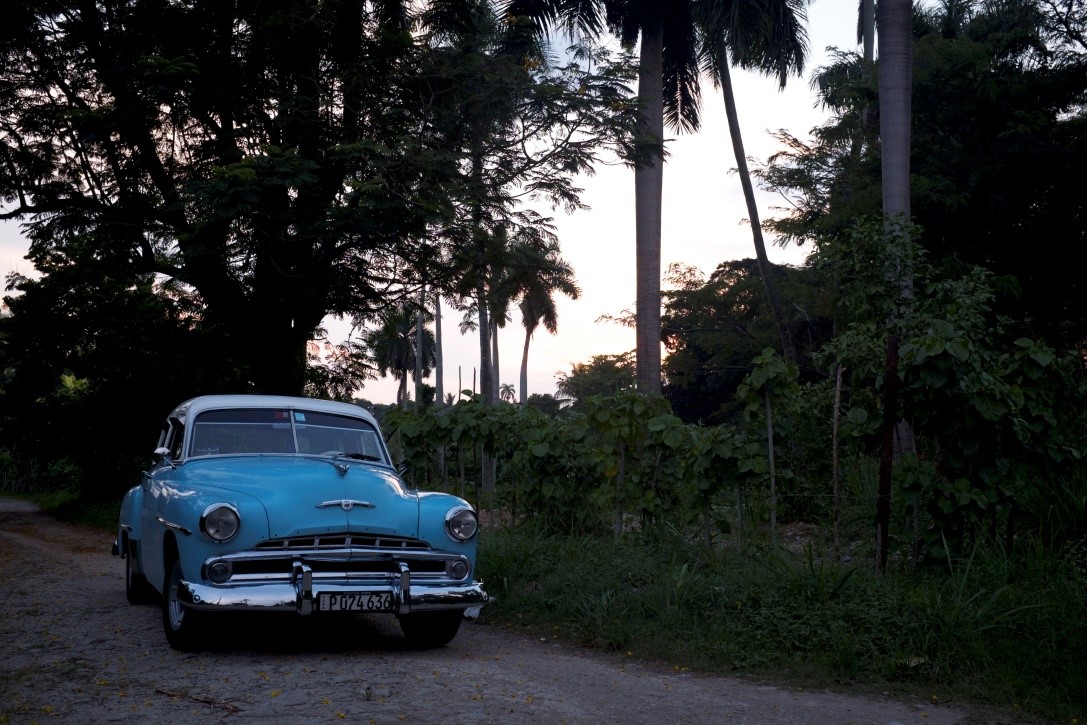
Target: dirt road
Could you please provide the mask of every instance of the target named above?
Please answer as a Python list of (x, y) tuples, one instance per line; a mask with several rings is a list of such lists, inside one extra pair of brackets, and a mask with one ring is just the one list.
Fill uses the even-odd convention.
[(457, 639), (444, 649), (421, 652), (405, 649), (394, 620), (300, 618), (232, 619), (213, 652), (179, 654), (165, 644), (157, 606), (128, 606), (123, 593), (123, 566), (110, 553), (110, 535), (60, 523), (24, 504), (0, 499), (0, 585), (5, 605), (0, 610), (0, 722), (223, 722), (504, 723), (990, 723), (969, 710), (784, 689), (669, 670), (616, 655), (604, 655), (482, 624), (466, 623)]

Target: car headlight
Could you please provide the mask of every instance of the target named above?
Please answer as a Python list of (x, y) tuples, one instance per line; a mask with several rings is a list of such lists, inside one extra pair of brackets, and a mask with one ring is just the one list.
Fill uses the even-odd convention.
[(446, 516), (446, 529), (449, 536), (456, 541), (461, 542), (467, 541), (474, 537), (478, 530), (478, 521), (475, 512), (468, 508), (459, 507), (450, 510)]
[(201, 530), (210, 538), (218, 542), (226, 542), (235, 536), (240, 526), (240, 518), (236, 509), (228, 504), (218, 503), (212, 505), (205, 509), (201, 517), (200, 524)]

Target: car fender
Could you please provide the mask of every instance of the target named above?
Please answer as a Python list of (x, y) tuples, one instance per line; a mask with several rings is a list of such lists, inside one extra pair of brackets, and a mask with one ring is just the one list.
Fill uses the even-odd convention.
[(466, 500), (453, 495), (439, 492), (419, 492), (420, 538), (427, 540), (435, 549), (459, 553), (469, 558), (470, 561), (475, 562), (478, 539), (478, 534), (468, 541), (460, 542), (453, 539), (447, 532), (445, 525), (445, 515), (456, 508), (465, 508), (476, 511)]
[(148, 550), (143, 554), (148, 565), (147, 577), (161, 588), (166, 575), (168, 547), (172, 544), (176, 549), (186, 578), (199, 577), (201, 566), (206, 559), (219, 551), (222, 544), (211, 539), (201, 531), (200, 522), (203, 511), (217, 503), (227, 504), (235, 508), (241, 521), (239, 531), (229, 542), (232, 547), (250, 547), (269, 536), (268, 516), (263, 504), (256, 498), (248, 494), (223, 487), (201, 485), (198, 490), (194, 488), (175, 488), (165, 486), (160, 496), (156, 525), (161, 535), (161, 543), (153, 552)]
[(117, 538), (115, 542), (115, 553), (123, 558), (135, 553), (134, 564), (136, 571), (142, 572), (138, 552), (133, 552), (133, 547), (141, 538), (140, 511), (142, 506), (143, 492), (142, 486), (135, 486), (127, 491), (123, 499), (120, 512)]

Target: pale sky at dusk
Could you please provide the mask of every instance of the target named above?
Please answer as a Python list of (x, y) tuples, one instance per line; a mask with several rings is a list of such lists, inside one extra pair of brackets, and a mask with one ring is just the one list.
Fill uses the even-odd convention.
[[(592, 178), (580, 179), (588, 209), (569, 216), (554, 212), (564, 257), (572, 264), (583, 295), (576, 302), (559, 297), (559, 330), (555, 337), (538, 328), (530, 348), (528, 393), (554, 393), (556, 373), (569, 371), (572, 363), (587, 361), (592, 355), (621, 353), (635, 348), (634, 330), (595, 320), (604, 314), (617, 315), (625, 308), (633, 308), (635, 293), (633, 171), (623, 167), (604, 167)], [(681, 136), (669, 142), (670, 158), (665, 167), (662, 221), (662, 275), (672, 262), (694, 265), (707, 274), (723, 261), (754, 256), (750, 230), (743, 222), (747, 215), (738, 178), (730, 171), (735, 167), (721, 95), (706, 81), (703, 86), (702, 128), (697, 134)], [(791, 78), (785, 92), (778, 92), (776, 80), (734, 71), (735, 92), (747, 155), (761, 162), (778, 150), (770, 132), (783, 127), (803, 140), (825, 117), (808, 82), (812, 71), (827, 62), (826, 47), (856, 50), (857, 6), (855, 0), (815, 0), (808, 10), (810, 55), (803, 78)], [(464, 387), (471, 388), (473, 369), (478, 366), (478, 335), (459, 335), (457, 313), (443, 309), (444, 391), (456, 393), (459, 365)], [(500, 381), (517, 387), (524, 335), (516, 308), (512, 319), (500, 333)], [(24, 258), (27, 246), (14, 223), (0, 223), (0, 278), (12, 271), (33, 272)], [(395, 402), (396, 382), (390, 379), (368, 382), (359, 395), (378, 403)], [(767, 251), (775, 263), (800, 263), (805, 251), (774, 246)], [(764, 219), (772, 215), (771, 207), (783, 204), (781, 197), (759, 192), (759, 210)], [(326, 321), (331, 342), (342, 342), (350, 332), (348, 323)]]

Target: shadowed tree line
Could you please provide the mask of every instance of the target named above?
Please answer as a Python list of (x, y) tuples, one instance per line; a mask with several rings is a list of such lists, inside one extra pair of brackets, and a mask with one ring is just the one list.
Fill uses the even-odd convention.
[(392, 349), (339, 345), (317, 366), (313, 356), (328, 314), (380, 328), (410, 310), (422, 291), (477, 305), (479, 328), (492, 335), (492, 317), (527, 293), (532, 281), (505, 279), (510, 250), (533, 250), (538, 266), (564, 270), (547, 216), (524, 205), (526, 201), (578, 209), (580, 190), (571, 181), (605, 153), (635, 159), (629, 59), (582, 45), (549, 54), (527, 27), (492, 2), (438, 0), (424, 4), (346, 0), (178, 4), (111, 0), (104, 2), (15, 3), (0, 34), (0, 217), (22, 223), (40, 279), (12, 276), (2, 339), (5, 430), (37, 452), (62, 448), (87, 456), (109, 442), (63, 426), (26, 426), (32, 410), (49, 419), (57, 395), (80, 401), (85, 412), (127, 418), (146, 441), (166, 407), (197, 391), (347, 394), (383, 368), (404, 377), (405, 360)]

